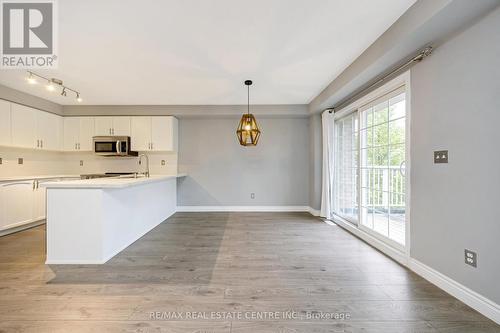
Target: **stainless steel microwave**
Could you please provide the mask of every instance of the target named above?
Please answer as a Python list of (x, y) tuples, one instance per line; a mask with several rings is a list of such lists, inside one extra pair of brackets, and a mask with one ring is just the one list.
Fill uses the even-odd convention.
[(93, 145), (95, 154), (103, 156), (138, 156), (138, 152), (131, 151), (131, 140), (129, 136), (94, 136), (93, 139)]

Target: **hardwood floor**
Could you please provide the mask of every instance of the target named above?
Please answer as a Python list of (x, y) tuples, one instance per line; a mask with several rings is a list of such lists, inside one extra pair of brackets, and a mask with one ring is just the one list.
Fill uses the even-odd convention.
[(44, 243), (45, 231), (43, 226), (0, 238), (0, 332), (281, 332), (482, 332), (500, 332), (500, 327), (462, 303), (396, 263), (337, 226), (330, 226), (305, 213), (177, 213), (104, 265), (44, 265)]

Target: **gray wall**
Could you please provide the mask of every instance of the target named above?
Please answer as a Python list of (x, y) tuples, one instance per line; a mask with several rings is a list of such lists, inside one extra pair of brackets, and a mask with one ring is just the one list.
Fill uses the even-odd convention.
[[(500, 201), (500, 155), (498, 147), (500, 140), (500, 7), (473, 26), (437, 49), (433, 55), (411, 70), (412, 111), (411, 146), (411, 256), (457, 281), (500, 304), (500, 266), (499, 255), (500, 221), (498, 208)], [(439, 149), (449, 149), (449, 164), (433, 165), (432, 152)], [(478, 269), (473, 268), (464, 264), (464, 248), (478, 252)]]
[[(257, 118), (262, 131), (261, 139), (256, 147), (243, 147), (239, 145), (235, 132), (239, 117), (199, 118), (188, 117), (179, 119), (179, 145), (178, 166), (179, 172), (186, 172), (189, 176), (178, 181), (178, 206), (200, 205), (205, 206), (244, 206), (248, 205), (265, 206), (297, 205), (309, 206), (309, 118), (285, 117), (274, 118), (266, 117)], [(255, 200), (250, 198), (251, 192), (255, 193)]]

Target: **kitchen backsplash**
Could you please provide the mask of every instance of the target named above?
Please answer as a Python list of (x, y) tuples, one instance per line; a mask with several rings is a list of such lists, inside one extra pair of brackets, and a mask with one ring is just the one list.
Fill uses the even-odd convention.
[[(1, 165), (0, 163), (0, 177), (35, 175), (59, 175), (61, 174), (76, 175), (92, 173), (115, 172), (141, 172), (145, 170), (145, 157), (142, 165), (138, 165), (139, 157), (126, 157), (122, 158), (97, 156), (91, 152), (77, 153), (38, 151), (26, 149), (8, 148), (2, 147), (0, 150)], [(177, 174), (177, 153), (155, 152), (148, 152), (151, 174)], [(19, 159), (22, 159), (22, 164), (19, 164)]]

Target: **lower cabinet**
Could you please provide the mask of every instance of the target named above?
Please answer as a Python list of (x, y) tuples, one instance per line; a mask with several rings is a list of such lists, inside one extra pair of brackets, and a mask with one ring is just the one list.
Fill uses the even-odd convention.
[[(23, 180), (0, 183), (0, 235), (8, 234), (10, 229), (16, 228), (12, 231), (17, 231), (18, 228), (46, 218), (46, 189), (40, 185), (44, 182), (61, 180), (61, 178), (54, 178), (39, 180)], [(66, 180), (74, 178), (63, 178)]]
[(25, 181), (19, 181), (0, 184), (0, 202), (2, 206), (0, 221), (0, 230), (12, 228), (35, 221), (34, 220), (34, 212), (33, 208), (34, 200), (34, 180), (27, 180)]

